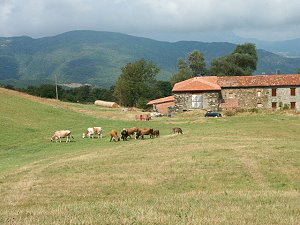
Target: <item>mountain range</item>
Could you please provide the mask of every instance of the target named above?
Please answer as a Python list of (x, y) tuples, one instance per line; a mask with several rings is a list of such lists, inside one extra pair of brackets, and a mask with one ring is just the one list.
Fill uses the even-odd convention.
[[(34, 39), (26, 36), (16, 37), (0, 37), (0, 83), (5, 84), (12, 84), (16, 86), (54, 82), (56, 74), (59, 83), (87, 83), (106, 88), (114, 84), (116, 80), (121, 73), (121, 68), (127, 64), (136, 60), (143, 58), (156, 64), (161, 70), (157, 78), (160, 80), (168, 80), (172, 74), (177, 71), (177, 59), (186, 57), (188, 53), (194, 50), (198, 50), (204, 54), (208, 66), (212, 59), (229, 54), (235, 49), (236, 45), (231, 43), (223, 42), (213, 42), (185, 41), (173, 42), (157, 41), (152, 39), (133, 36), (119, 33), (95, 31), (71, 31), (55, 36)], [(283, 74), (294, 73), (300, 66), (300, 58), (295, 57), (291, 58), (283, 55), (297, 55), (300, 50), (300, 39), (283, 42), (261, 43), (256, 46), (264, 45), (275, 52), (280, 52), (285, 54), (277, 54), (261, 49), (257, 49), (258, 57), (257, 74), (273, 74), (279, 72)]]

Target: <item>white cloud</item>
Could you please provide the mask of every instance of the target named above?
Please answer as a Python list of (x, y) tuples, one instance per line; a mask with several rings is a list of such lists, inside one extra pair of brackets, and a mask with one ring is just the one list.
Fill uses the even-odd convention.
[(0, 22), (1, 24), (5, 23), (5, 21), (9, 18), (12, 11), (13, 7), (15, 3), (14, 2), (16, 1), (12, 0), (1, 0), (0, 3)]
[(294, 0), (285, 1), (281, 0), (211, 0), (0, 0), (0, 36), (15, 35), (28, 35), (34, 37), (52, 35), (71, 30), (82, 29), (115, 31), (133, 34), (161, 34), (165, 33), (182, 35), (190, 33), (217, 32), (233, 32), (241, 35), (269, 39), (272, 32), (272, 39), (277, 33), (279, 38), (284, 38), (300, 37), (300, 32), (298, 24), (300, 24), (300, 0)]

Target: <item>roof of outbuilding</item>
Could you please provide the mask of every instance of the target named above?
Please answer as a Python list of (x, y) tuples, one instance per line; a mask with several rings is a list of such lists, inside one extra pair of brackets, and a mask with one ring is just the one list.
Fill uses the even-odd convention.
[(173, 92), (194, 91), (206, 91), (221, 90), (221, 88), (238, 87), (258, 87), (281, 86), (287, 86), (300, 85), (300, 74), (288, 74), (284, 75), (265, 75), (243, 76), (223, 76), (219, 77), (215, 76), (199, 77), (194, 77), (184, 81), (175, 84), (172, 90)]
[(156, 104), (167, 102), (170, 102), (175, 101), (175, 97), (173, 96), (170, 96), (166, 97), (158, 99), (153, 100), (147, 103), (147, 105)]

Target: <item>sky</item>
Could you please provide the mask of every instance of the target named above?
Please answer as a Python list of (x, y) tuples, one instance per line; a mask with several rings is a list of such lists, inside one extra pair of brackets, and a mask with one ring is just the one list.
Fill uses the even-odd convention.
[(300, 38), (300, 0), (175, 0), (0, 0), (0, 37), (21, 36), (25, 35), (35, 38), (55, 35), (69, 31), (78, 30), (110, 31), (167, 41), (191, 40), (200, 41), (233, 41), (239, 37), (273, 41)]

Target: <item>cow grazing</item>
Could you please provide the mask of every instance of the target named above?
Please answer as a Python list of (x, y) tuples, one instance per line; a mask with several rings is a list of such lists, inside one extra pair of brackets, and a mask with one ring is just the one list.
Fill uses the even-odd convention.
[(66, 143), (69, 142), (70, 142), (71, 136), (74, 140), (74, 137), (72, 135), (70, 130), (59, 130), (61, 131), (56, 131), (53, 135), (51, 139), (51, 142), (56, 141), (57, 143), (58, 139), (61, 143), (61, 138), (66, 138)]
[(121, 132), (121, 139), (124, 141), (128, 139), (126, 138), (130, 135), (128, 135), (128, 130), (124, 128)]
[(128, 128), (126, 129), (128, 133), (128, 135), (131, 139), (132, 137), (131, 136), (135, 134), (133, 133), (136, 133), (138, 129), (137, 127), (131, 127), (133, 128)]
[(142, 137), (142, 139), (144, 139), (144, 135), (149, 135), (151, 139), (152, 137), (153, 139), (153, 129), (151, 128), (144, 128), (142, 129), (138, 129), (138, 131), (136, 133), (136, 139), (139, 139), (137, 138)]
[(151, 118), (150, 114), (141, 114), (139, 115), (135, 115), (135, 119), (138, 120), (144, 121), (142, 120), (146, 121), (149, 121)]
[(98, 138), (102, 138), (102, 128), (100, 127), (91, 127), (93, 128), (89, 127), (91, 128), (87, 128), (85, 132), (85, 134), (84, 132), (82, 138), (94, 138), (95, 133), (97, 136), (98, 134)]
[(160, 135), (160, 134), (159, 130), (154, 130), (153, 133), (154, 138), (155, 137), (159, 137)]
[(173, 134), (183, 134), (182, 129), (178, 127), (174, 127), (176, 128), (172, 128)]
[(120, 141), (120, 137), (117, 135), (117, 131), (116, 130), (112, 130), (110, 134), (111, 138), (110, 139), (110, 143), (112, 140), (116, 141)]

